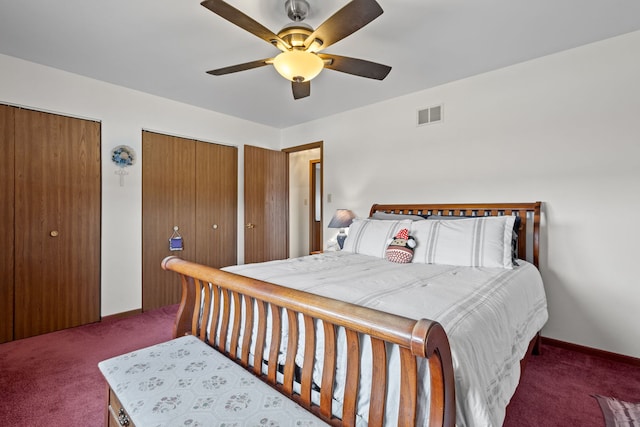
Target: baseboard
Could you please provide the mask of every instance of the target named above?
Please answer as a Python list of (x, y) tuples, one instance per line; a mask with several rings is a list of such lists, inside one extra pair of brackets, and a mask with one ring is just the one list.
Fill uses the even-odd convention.
[(630, 364), (636, 366), (640, 366), (640, 358), (633, 357), (589, 347), (571, 343), (546, 337), (542, 337), (542, 342), (543, 344), (566, 349), (583, 353), (590, 355), (599, 357), (613, 361)]
[(102, 317), (100, 321), (110, 321), (129, 317), (140, 314), (142, 313), (142, 309), (137, 309), (129, 311), (118, 313), (111, 315)]

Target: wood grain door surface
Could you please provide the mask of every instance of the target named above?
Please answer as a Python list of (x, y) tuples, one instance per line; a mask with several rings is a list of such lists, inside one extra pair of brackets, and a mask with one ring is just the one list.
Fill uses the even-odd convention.
[[(237, 264), (237, 148), (144, 131), (143, 136), (143, 281), (142, 289), (143, 311), (178, 303), (181, 295), (180, 278), (174, 273), (163, 271), (159, 265), (166, 256), (174, 255), (189, 260), (217, 267)], [(184, 249), (180, 251), (169, 251), (169, 240), (174, 226), (178, 226), (178, 233), (182, 236)]]
[(279, 259), (284, 259), (288, 257), (289, 244), (288, 217), (289, 213), (288, 188), (288, 156), (285, 152), (244, 145), (244, 166), (245, 240), (245, 263), (260, 262)]
[(322, 223), (322, 164), (320, 160), (312, 160), (310, 163), (310, 168), (309, 211), (310, 234), (309, 243), (309, 253), (311, 253), (323, 250)]
[(14, 334), (17, 339), (93, 322), (100, 320), (100, 216), (101, 194), (100, 171), (100, 123), (23, 109), (15, 109), (15, 182), (15, 319)]
[(195, 261), (200, 263), (218, 268), (237, 264), (237, 199), (238, 151), (236, 147), (226, 146), (195, 141), (196, 161), (195, 187), (197, 196), (196, 203), (196, 250)]
[(0, 105), (0, 149), (2, 154), (0, 158), (0, 234), (3, 240), (3, 250), (0, 259), (0, 343), (13, 340), (14, 296), (14, 107)]
[[(161, 269), (161, 262), (166, 256), (175, 255), (190, 260), (195, 259), (195, 219), (193, 213), (195, 209), (195, 195), (194, 176), (195, 154), (192, 142), (184, 143), (181, 138), (144, 131), (142, 140), (143, 146), (142, 178), (143, 182), (142, 208), (143, 222), (142, 272), (143, 276), (142, 298), (144, 311), (149, 310), (179, 302), (181, 291), (179, 276)], [(183, 251), (169, 251), (169, 240), (176, 226), (183, 239)]]

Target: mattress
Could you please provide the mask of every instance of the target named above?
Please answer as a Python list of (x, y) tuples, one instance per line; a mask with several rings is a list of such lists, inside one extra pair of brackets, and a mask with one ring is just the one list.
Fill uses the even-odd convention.
[[(461, 427), (501, 426), (505, 416), (505, 409), (517, 386), (520, 375), (520, 360), (524, 357), (530, 341), (546, 322), (548, 317), (546, 299), (541, 277), (536, 267), (522, 259), (514, 269), (469, 267), (417, 263), (399, 264), (375, 257), (347, 252), (326, 252), (321, 254), (298, 258), (228, 267), (226, 271), (415, 319), (425, 318), (438, 321), (446, 331), (450, 341), (456, 384), (456, 424)], [(418, 426), (428, 421), (428, 364), (419, 367), (425, 379), (418, 392), (425, 403), (418, 413)], [(358, 397), (358, 424), (366, 425), (368, 406), (368, 395), (364, 394)], [(394, 425), (393, 415), (398, 402), (390, 401), (385, 425)], [(344, 373), (344, 367), (338, 362), (337, 382)], [(390, 382), (389, 397), (398, 385)], [(389, 357), (391, 363), (398, 353), (391, 350)], [(363, 363), (371, 356), (363, 351)], [(399, 373), (390, 371), (389, 375), (399, 377)], [(340, 395), (340, 384), (336, 388), (336, 396)], [(338, 396), (334, 405), (342, 405)], [(322, 357), (321, 351), (316, 357)]]

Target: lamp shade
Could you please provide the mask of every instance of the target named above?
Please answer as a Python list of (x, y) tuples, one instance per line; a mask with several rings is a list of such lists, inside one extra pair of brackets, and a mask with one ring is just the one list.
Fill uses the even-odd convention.
[(320, 57), (313, 53), (300, 50), (293, 50), (283, 52), (276, 56), (273, 61), (273, 65), (280, 75), (291, 81), (309, 81), (318, 75), (322, 70), (324, 66), (324, 62)]
[(349, 227), (353, 221), (356, 216), (351, 210), (345, 209), (338, 209), (335, 213), (330, 222), (327, 228), (342, 228)]

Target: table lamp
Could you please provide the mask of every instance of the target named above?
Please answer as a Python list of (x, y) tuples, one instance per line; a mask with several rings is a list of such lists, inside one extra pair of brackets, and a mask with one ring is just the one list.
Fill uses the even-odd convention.
[(328, 226), (328, 228), (340, 228), (339, 232), (337, 236), (337, 241), (341, 250), (343, 248), (344, 242), (347, 236), (345, 232), (345, 228), (349, 227), (353, 221), (356, 216), (351, 210), (345, 209), (337, 209)]

